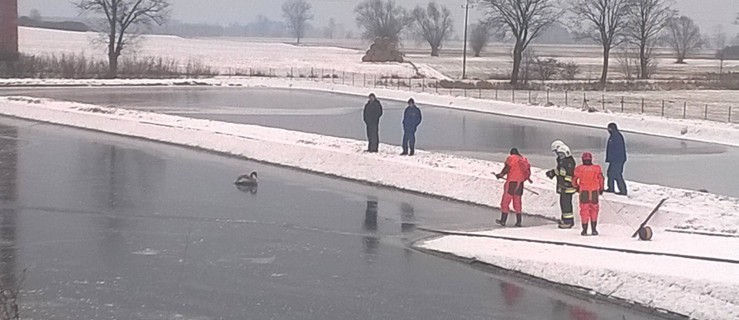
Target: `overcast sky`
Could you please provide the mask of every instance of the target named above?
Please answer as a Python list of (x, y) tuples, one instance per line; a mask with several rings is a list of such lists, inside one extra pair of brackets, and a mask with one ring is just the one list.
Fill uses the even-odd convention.
[[(172, 18), (185, 22), (200, 22), (225, 25), (232, 23), (246, 23), (255, 19), (257, 15), (261, 14), (273, 19), (281, 19), (281, 4), (283, 0), (170, 0), (172, 7)], [(699, 24), (704, 32), (709, 32), (718, 24), (723, 24), (731, 32), (739, 32), (739, 27), (730, 25), (734, 20), (739, 9), (739, 0), (674, 0), (675, 6), (683, 14), (691, 17)], [(355, 27), (353, 9), (360, 0), (307, 0), (313, 5), (315, 20), (311, 22), (316, 26), (324, 26), (329, 18), (335, 18), (337, 22), (341, 22), (352, 28)], [(32, 9), (38, 9), (44, 16), (73, 16), (77, 13), (69, 0), (19, 0), (19, 13), (24, 16)], [(458, 30), (462, 29), (463, 23), (464, 11), (461, 7), (465, 0), (437, 0), (438, 3), (448, 6), (454, 15)], [(429, 0), (395, 0), (399, 4), (411, 8), (418, 4), (427, 3)], [(480, 9), (472, 9), (471, 22), (482, 16)]]

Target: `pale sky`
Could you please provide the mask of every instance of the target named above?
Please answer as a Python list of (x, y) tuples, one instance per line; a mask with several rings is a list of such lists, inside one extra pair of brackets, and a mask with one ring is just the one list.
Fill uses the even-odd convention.
[[(281, 19), (281, 4), (283, 0), (171, 0), (172, 8), (172, 18), (185, 22), (200, 22), (225, 25), (235, 22), (244, 24), (253, 20), (259, 13), (277, 21)], [(739, 9), (739, 0), (674, 0), (675, 6), (681, 13), (694, 19), (704, 32), (709, 32), (718, 24), (723, 24), (732, 36), (739, 31), (739, 26), (731, 26)], [(308, 0), (313, 6), (315, 18), (311, 23), (319, 27), (324, 26), (329, 18), (335, 18), (337, 22), (342, 22), (349, 28), (355, 28), (353, 9), (360, 0)], [(69, 0), (19, 0), (19, 14), (25, 15), (32, 9), (38, 9), (44, 16), (73, 16), (77, 13)], [(463, 25), (464, 11), (461, 6), (466, 0), (437, 0), (438, 4), (446, 5), (453, 12), (457, 26), (457, 30), (461, 30)], [(397, 3), (411, 10), (415, 5), (427, 3), (429, 0), (396, 0)], [(471, 22), (482, 16), (480, 9), (471, 9)]]

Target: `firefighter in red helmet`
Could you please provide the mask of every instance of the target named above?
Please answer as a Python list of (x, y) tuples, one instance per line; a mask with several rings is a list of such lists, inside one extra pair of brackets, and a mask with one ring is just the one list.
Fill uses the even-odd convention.
[(581, 223), (583, 229), (580, 235), (587, 236), (588, 224), (592, 227), (592, 235), (598, 235), (597, 226), (597, 221), (599, 210), (599, 196), (603, 194), (604, 190), (604, 179), (601, 167), (593, 163), (593, 157), (591, 153), (585, 152), (582, 156), (582, 164), (575, 169), (573, 182), (573, 186), (578, 189), (579, 195)]

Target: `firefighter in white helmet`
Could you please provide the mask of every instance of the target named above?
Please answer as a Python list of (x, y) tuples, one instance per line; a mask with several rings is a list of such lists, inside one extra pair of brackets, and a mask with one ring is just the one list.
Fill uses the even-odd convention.
[(568, 229), (574, 227), (574, 213), (572, 201), (573, 197), (577, 190), (572, 184), (576, 162), (572, 156), (570, 148), (563, 141), (557, 140), (551, 144), (551, 151), (557, 155), (557, 164), (556, 168), (546, 172), (547, 177), (551, 179), (556, 177), (557, 181), (556, 191), (560, 196), (561, 219), (558, 227), (562, 229)]

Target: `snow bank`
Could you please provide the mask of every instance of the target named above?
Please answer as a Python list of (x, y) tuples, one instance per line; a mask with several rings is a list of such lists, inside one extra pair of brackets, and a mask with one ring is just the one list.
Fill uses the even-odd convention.
[[(655, 255), (634, 254), (593, 249), (496, 239), (459, 236), (447, 236), (417, 244), (421, 248), (453, 254), (460, 257), (476, 259), (482, 262), (563, 284), (582, 288), (611, 297), (634, 302), (653, 308), (667, 310), (697, 319), (739, 319), (739, 265)], [(541, 230), (524, 229), (528, 235), (538, 234)], [(734, 240), (734, 249), (738, 243)]]
[[(493, 175), (502, 169), (501, 163), (444, 154), (419, 151), (416, 157), (400, 157), (398, 147), (382, 145), (379, 154), (361, 153), (366, 147), (365, 142), (280, 129), (189, 118), (145, 112), (39, 99), (4, 97), (0, 99), (0, 114), (22, 118), (78, 127), (200, 148), (320, 173), (494, 207), (499, 207), (502, 185)], [(606, 194), (603, 207), (603, 222), (636, 226), (662, 197), (670, 198), (651, 224), (656, 227), (675, 228), (736, 234), (739, 223), (739, 199), (691, 191), (637, 183), (632, 183), (629, 198)], [(542, 169), (533, 168), (534, 183), (529, 187), (541, 195), (526, 193), (524, 201), (525, 212), (552, 218), (558, 218), (558, 198), (554, 191), (553, 181), (546, 179)]]

